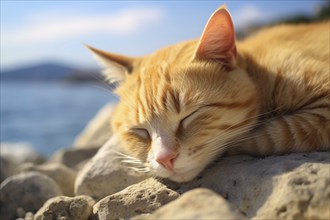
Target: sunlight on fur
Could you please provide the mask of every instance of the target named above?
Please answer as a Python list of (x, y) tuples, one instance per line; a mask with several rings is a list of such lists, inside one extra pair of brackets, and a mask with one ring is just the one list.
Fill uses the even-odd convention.
[(282, 25), (265, 29), (241, 42), (236, 42), (233, 24), (229, 13), (225, 7), (221, 7), (211, 15), (199, 40), (187, 41), (161, 49), (150, 55), (136, 58), (106, 52), (88, 46), (104, 67), (104, 72), (108, 80), (120, 84), (114, 92), (121, 98), (111, 121), (114, 134), (119, 138), (122, 151), (115, 153), (122, 164), (136, 171), (179, 182), (186, 182), (196, 177), (205, 167), (224, 154), (236, 154), (245, 153), (257, 156), (263, 156), (296, 152), (322, 151), (330, 149), (329, 105), (330, 100), (329, 93), (330, 84), (329, 77), (329, 22), (300, 25)]

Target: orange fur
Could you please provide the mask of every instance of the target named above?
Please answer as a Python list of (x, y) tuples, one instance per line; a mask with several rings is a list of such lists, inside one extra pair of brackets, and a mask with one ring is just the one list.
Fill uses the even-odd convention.
[[(92, 48), (95, 53), (101, 57), (103, 63), (114, 63), (124, 65), (125, 70), (133, 70), (114, 73), (110, 78), (125, 78), (115, 92), (119, 95), (120, 100), (113, 117), (112, 124), (114, 132), (119, 138), (126, 153), (137, 158), (154, 174), (180, 182), (192, 179), (203, 169), (218, 156), (225, 153), (236, 154), (242, 152), (260, 156), (296, 152), (304, 152), (330, 149), (330, 128), (329, 124), (330, 112), (329, 31), (329, 22), (305, 25), (284, 25), (267, 29), (241, 42), (233, 43), (234, 39), (228, 40), (233, 34), (229, 13), (223, 8), (219, 8), (211, 18), (200, 41), (189, 41), (165, 48), (142, 58), (127, 58), (102, 52)], [(159, 155), (165, 155), (163, 151), (175, 153), (175, 158), (168, 161), (173, 164), (173, 170), (166, 169), (154, 160)], [(217, 19), (222, 19), (222, 29), (216, 28)], [(125, 74), (119, 77), (115, 74)], [(219, 39), (212, 39), (219, 35)], [(209, 42), (216, 43), (211, 46)]]

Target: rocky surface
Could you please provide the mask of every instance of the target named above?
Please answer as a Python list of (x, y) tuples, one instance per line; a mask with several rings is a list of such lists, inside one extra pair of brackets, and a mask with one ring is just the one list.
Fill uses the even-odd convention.
[[(85, 138), (78, 138), (75, 147), (61, 150), (41, 165), (36, 165), (41, 162), (36, 160), (29, 164), (22, 164), (13, 161), (12, 153), (5, 155), (1, 154), (1, 177), (3, 181), (0, 186), (0, 220), (11, 220), (16, 218), (33, 219), (96, 219), (100, 220), (116, 218), (121, 219), (129, 218), (138, 219), (275, 219), (330, 219), (330, 152), (299, 153), (280, 156), (272, 156), (264, 158), (255, 158), (248, 156), (236, 156), (221, 158), (203, 171), (198, 177), (187, 183), (176, 183), (166, 180), (156, 180), (141, 174), (137, 174), (120, 163), (118, 152), (118, 141), (114, 138), (110, 139), (100, 149), (98, 145), (109, 137), (102, 140), (96, 138), (93, 145), (93, 139), (104, 130), (105, 137), (111, 133), (106, 126), (107, 122), (99, 119), (82, 133)], [(110, 114), (101, 118), (109, 120)], [(65, 197), (61, 195), (68, 195), (73, 197)], [(16, 174), (18, 170), (22, 174)]]
[(330, 217), (330, 156), (329, 152), (317, 152), (313, 153), (300, 153), (281, 156), (273, 156), (262, 159), (259, 159), (247, 156), (238, 156), (223, 158), (218, 162), (214, 164), (204, 171), (197, 179), (185, 184), (167, 183), (181, 193), (199, 187), (209, 188), (220, 194), (239, 209), (246, 217), (255, 219), (325, 219)]
[(74, 169), (78, 170), (84, 166), (87, 161), (95, 155), (98, 150), (98, 148), (89, 148), (77, 149), (67, 148), (65, 149), (61, 149), (54, 154), (47, 162), (48, 163), (58, 163), (63, 164), (68, 167)]
[(92, 208), (95, 202), (91, 197), (85, 196), (79, 196), (71, 198), (71, 197), (60, 196), (53, 198), (49, 199), (38, 211), (33, 218), (36, 220), (50, 220), (54, 219), (69, 220), (87, 220), (92, 212)]
[(125, 188), (130, 185), (141, 181), (146, 178), (146, 176), (132, 172), (131, 172), (124, 167), (119, 164), (118, 156), (113, 149), (116, 149), (117, 143), (116, 139), (110, 139), (98, 152), (80, 171), (76, 179), (75, 186), (74, 190), (76, 195), (88, 195), (98, 200), (117, 192)]
[(27, 211), (36, 212), (43, 204), (46, 201), (50, 198), (57, 196), (62, 195), (62, 193), (60, 189), (54, 181), (45, 175), (38, 172), (25, 172), (27, 173), (18, 174), (10, 177), (0, 184), (0, 219), (5, 220), (9, 220), (19, 216), (18, 212)]
[(31, 162), (39, 164), (44, 162), (45, 158), (38, 152), (29, 144), (24, 142), (13, 143), (9, 143), (4, 142), (0, 143), (1, 153), (1, 158), (5, 158), (9, 161), (14, 164), (19, 164), (29, 162)]
[(112, 133), (110, 122), (113, 110), (114, 110), (114, 104), (110, 103), (102, 108), (96, 115), (88, 124), (84, 130), (78, 136), (73, 144), (74, 148), (86, 148), (95, 147), (99, 148), (100, 147), (108, 140)]
[(31, 162), (35, 164), (40, 164), (44, 162), (45, 158), (39, 153), (34, 150), (32, 146), (26, 143), (22, 142), (23, 143), (17, 142), (19, 143), (0, 143), (0, 182), (4, 181), (7, 177), (9, 177), (18, 173), (18, 169), (17, 168), (20, 164), (24, 163)]
[(4, 181), (7, 178), (15, 174), (16, 173), (16, 169), (17, 165), (12, 163), (8, 158), (1, 156), (0, 157), (0, 182)]
[(196, 219), (224, 219), (229, 220), (246, 219), (238, 210), (238, 209), (231, 204), (225, 199), (214, 192), (208, 189), (195, 189), (185, 193), (178, 199), (162, 207), (150, 215), (144, 216), (138, 216), (132, 219), (142, 219)]
[(165, 204), (177, 198), (180, 195), (176, 192), (167, 188), (167, 186), (159, 182), (152, 178), (151, 178), (136, 184), (132, 185), (121, 191), (112, 195), (108, 196), (101, 200), (94, 206), (93, 211), (95, 218), (99, 220), (115, 219), (124, 218), (129, 218), (139, 214), (146, 214), (150, 213)]
[(74, 196), (74, 184), (76, 176), (76, 171), (65, 166), (65, 165), (57, 163), (53, 163), (40, 165), (36, 165), (32, 163), (25, 163), (19, 167), (20, 172), (37, 171), (46, 175), (55, 181), (57, 184), (61, 189), (64, 195), (69, 196)]

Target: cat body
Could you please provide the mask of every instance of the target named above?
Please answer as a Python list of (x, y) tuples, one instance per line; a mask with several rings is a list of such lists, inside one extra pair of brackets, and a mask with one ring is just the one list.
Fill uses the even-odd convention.
[(258, 120), (265, 121), (254, 131), (247, 136), (257, 133), (258, 137), (251, 139), (245, 143), (245, 152), (258, 155), (269, 155), (275, 153), (302, 152), (316, 150), (329, 150), (330, 142), (330, 61), (330, 37), (329, 33), (330, 22), (302, 25), (283, 25), (265, 30), (239, 44), (239, 49), (243, 57), (241, 67), (246, 69), (253, 81), (257, 86), (260, 99), (261, 116)]
[(305, 152), (330, 149), (330, 109), (329, 22), (297, 26), (284, 25), (267, 29), (241, 42), (235, 42), (234, 28), (228, 11), (222, 6), (210, 17), (200, 40), (189, 41), (164, 48), (150, 55), (139, 58), (127, 57), (102, 51), (94, 48), (90, 48), (105, 67), (105, 72), (111, 81), (120, 82), (115, 92), (121, 97), (111, 121), (114, 133), (119, 139), (123, 150), (139, 170), (146, 171), (152, 174), (179, 182), (189, 181), (195, 177), (216, 158), (224, 154), (233, 154), (246, 153), (259, 156), (297, 152)]

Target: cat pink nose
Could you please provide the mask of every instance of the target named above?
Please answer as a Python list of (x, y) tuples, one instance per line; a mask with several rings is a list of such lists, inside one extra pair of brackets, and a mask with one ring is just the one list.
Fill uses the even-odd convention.
[(176, 158), (178, 153), (175, 151), (170, 151), (168, 152), (163, 152), (160, 154), (156, 156), (156, 161), (167, 169), (169, 170), (173, 170), (173, 166), (175, 158)]

